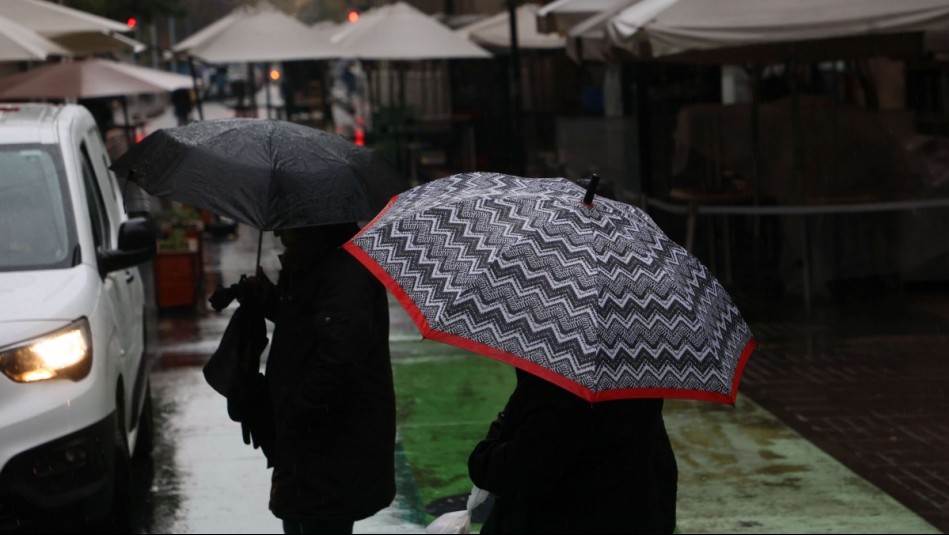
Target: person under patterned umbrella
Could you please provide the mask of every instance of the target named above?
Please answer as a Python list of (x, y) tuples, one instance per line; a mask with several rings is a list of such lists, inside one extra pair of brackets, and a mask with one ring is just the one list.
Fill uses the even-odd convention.
[[(495, 499), (480, 533), (673, 533), (676, 524), (677, 462), (663, 421), (663, 399), (633, 399), (591, 404), (559, 387), (517, 369), (516, 387), (503, 410), (469, 456), (469, 474), (475, 485), (494, 494)], [(611, 187), (600, 186), (597, 195), (615, 199)], [(577, 183), (587, 189), (592, 181), (585, 178)]]
[(495, 501), (480, 533), (673, 533), (676, 521), (677, 462), (663, 422), (663, 399), (625, 399), (592, 404), (549, 382), (518, 369), (516, 386), (504, 409), (490, 426), (487, 435), (470, 453), (468, 464), (470, 478), (476, 486), (494, 494)]
[(398, 195), (380, 215), (344, 246), (386, 285), (412, 317), (424, 337), (452, 344), (515, 366), (518, 382), (504, 410), (469, 456), (468, 470), (475, 487), (494, 493), (496, 502), (481, 532), (670, 533), (674, 531), (678, 469), (662, 416), (664, 398), (693, 399), (734, 404), (742, 371), (757, 342), (727, 292), (702, 263), (668, 238), (643, 210), (606, 198), (596, 198), (596, 176), (585, 189), (566, 179), (533, 179), (493, 173), (469, 173), (438, 179)]

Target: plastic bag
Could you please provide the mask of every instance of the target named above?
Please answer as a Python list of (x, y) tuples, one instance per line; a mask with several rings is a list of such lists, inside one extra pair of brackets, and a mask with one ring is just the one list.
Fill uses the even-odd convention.
[(445, 513), (441, 515), (426, 527), (426, 533), (439, 534), (466, 534), (470, 533), (471, 523), (471, 514), (474, 509), (486, 500), (489, 494), (488, 492), (474, 485), (468, 498), (465, 510)]
[(437, 534), (466, 534), (470, 533), (470, 520), (471, 516), (470, 512), (466, 510), (443, 513), (426, 527), (426, 533)]

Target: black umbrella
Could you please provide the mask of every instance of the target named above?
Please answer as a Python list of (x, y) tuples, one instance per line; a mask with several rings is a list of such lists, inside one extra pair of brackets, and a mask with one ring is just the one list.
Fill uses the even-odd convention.
[(229, 118), (196, 122), (182, 127), (161, 129), (148, 136), (113, 163), (112, 169), (140, 186), (151, 195), (166, 198), (232, 218), (261, 230), (268, 230), (370, 220), (395, 195), (408, 187), (403, 178), (375, 151), (354, 144), (336, 134), (281, 120), (244, 118)]
[[(160, 129), (146, 137), (113, 163), (112, 170), (143, 188), (147, 193), (228, 216), (262, 231), (372, 220), (393, 196), (406, 188), (406, 182), (374, 151), (356, 145), (335, 134), (284, 121), (267, 119), (231, 118), (198, 122), (175, 128)], [(261, 446), (268, 455), (272, 432), (266, 408), (267, 394), (258, 370), (260, 356), (267, 343), (265, 323), (259, 303), (241, 297), (243, 289), (239, 283), (228, 288), (219, 287), (209, 301), (218, 312), (236, 298), (241, 304), (230, 322), (219, 347), (205, 367), (205, 378), (214, 389), (228, 398), (229, 416), (242, 424), (245, 443)], [(260, 263), (260, 243), (256, 262)]]

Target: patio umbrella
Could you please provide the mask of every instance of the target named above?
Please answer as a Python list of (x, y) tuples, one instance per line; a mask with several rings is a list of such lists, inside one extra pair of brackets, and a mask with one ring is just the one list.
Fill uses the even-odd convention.
[(76, 55), (123, 51), (138, 52), (145, 48), (144, 44), (121, 34), (131, 31), (126, 24), (53, 2), (40, 0), (0, 0), (0, 12), (5, 17), (56, 43)]
[(152, 133), (115, 161), (111, 168), (120, 176), (126, 177), (152, 195), (167, 198), (233, 218), (263, 231), (268, 230), (371, 220), (391, 197), (405, 188), (405, 181), (373, 150), (355, 145), (338, 135), (295, 123), (273, 119), (229, 118), (202, 121), (180, 127), (160, 129)]
[(338, 48), (311, 30), (309, 26), (275, 8), (269, 4), (264, 3), (254, 8), (246, 7), (240, 8), (175, 46), (175, 52), (183, 52), (208, 63), (229, 63), (264, 62), (339, 58), (344, 55)]
[[(511, 48), (510, 13), (506, 10), (483, 20), (455, 29), (456, 34), (464, 35), (476, 43), (485, 47), (507, 49)], [(555, 34), (543, 34), (537, 31), (536, 14), (541, 7), (535, 4), (525, 4), (516, 8), (517, 36), (517, 45), (523, 49), (539, 49), (546, 50), (563, 48), (565, 44), (563, 36)]]
[(51, 36), (50, 40), (64, 47), (77, 56), (105, 53), (127, 52), (138, 53), (143, 52), (148, 47), (144, 43), (117, 33), (105, 31), (89, 32), (74, 33)]
[(43, 37), (34, 31), (22, 25), (3, 16), (0, 16), (0, 61), (23, 61), (44, 60), (51, 56), (67, 56), (72, 55), (68, 50), (53, 42)]
[[(181, 42), (172, 49), (176, 52), (186, 54), (191, 58), (190, 62), (196, 88), (197, 83), (193, 65), (193, 57), (211, 64), (269, 62), (328, 59), (345, 57), (345, 53), (321, 35), (311, 30), (309, 26), (279, 10), (266, 1), (254, 7), (242, 6)], [(266, 91), (268, 115), (271, 108), (269, 100), (271, 91)], [(256, 91), (252, 85), (250, 91), (253, 105)], [(199, 116), (203, 117), (200, 97), (198, 103)], [(249, 78), (253, 85), (252, 71)]]
[(667, 237), (642, 209), (598, 197), (566, 179), (532, 179), (492, 173), (473, 173), (446, 177), (414, 188), (396, 197), (380, 215), (344, 246), (382, 281), (410, 314), (424, 337), (455, 345), (513, 365), (556, 384), (591, 402), (628, 398), (657, 397), (695, 399), (734, 404), (742, 370), (757, 342), (727, 292), (700, 262)]
[[(189, 87), (192, 83), (189, 77), (165, 71), (110, 60), (94, 58), (90, 59), (46, 64), (24, 72), (0, 78), (0, 99), (43, 99), (56, 100), (107, 97), (120, 97), (126, 128), (130, 125), (126, 96), (132, 94), (169, 92), (176, 89)], [(127, 135), (131, 137), (131, 132), (127, 130)]]
[(681, 55), (683, 60), (722, 63), (774, 63), (784, 61), (816, 61), (922, 51), (924, 31), (949, 26), (949, 4), (942, 0), (794, 0), (642, 0), (621, 11), (607, 22), (608, 41), (614, 49), (638, 58), (657, 58)]
[(338, 46), (350, 57), (359, 59), (408, 61), (433, 59), (490, 58), (491, 54), (430, 16), (402, 1), (373, 9), (361, 16), (357, 22), (349, 24), (332, 36), (331, 42)]
[(0, 98), (15, 99), (70, 99), (118, 96), (133, 94), (166, 92), (189, 87), (191, 83), (190, 77), (169, 72), (105, 59), (95, 59), (78, 60), (42, 65), (23, 72), (0, 78)]
[(131, 30), (126, 24), (56, 3), (44, 0), (0, 0), (0, 11), (5, 17), (27, 26), (39, 33), (46, 36), (67, 34), (83, 32), (92, 32), (107, 31), (123, 33)]
[(556, 0), (540, 7), (536, 14), (536, 22), (537, 30), (542, 33), (557, 33), (564, 34), (571, 28), (590, 17), (607, 10), (612, 9), (620, 5), (626, 5), (639, 0)]

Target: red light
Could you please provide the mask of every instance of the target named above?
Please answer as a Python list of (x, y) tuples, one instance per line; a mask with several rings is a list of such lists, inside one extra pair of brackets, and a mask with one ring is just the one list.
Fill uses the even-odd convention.
[(135, 136), (135, 142), (137, 143), (141, 142), (144, 138), (145, 137), (141, 132), (137, 132)]
[(358, 21), (360, 16), (358, 12), (354, 10), (352, 10), (348, 12), (347, 19), (350, 23), (354, 23)]
[(365, 132), (361, 129), (355, 129), (354, 144), (358, 146), (365, 146)]
[(131, 29), (135, 28), (137, 25), (137, 19), (134, 17), (129, 17), (126, 22), (128, 27)]

